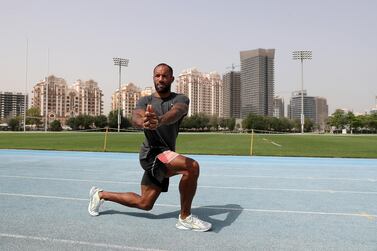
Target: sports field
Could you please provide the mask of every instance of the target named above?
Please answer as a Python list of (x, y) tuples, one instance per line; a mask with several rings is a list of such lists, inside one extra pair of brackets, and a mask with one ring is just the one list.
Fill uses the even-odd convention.
[[(341, 157), (364, 158), (377, 158), (377, 135), (319, 135), (307, 134), (303, 135), (297, 134), (253, 134), (236, 134), (214, 133), (181, 133), (177, 142), (177, 151), (184, 154), (234, 155), (245, 156), (249, 155), (262, 156), (286, 156), (309, 157)], [(143, 140), (143, 134), (134, 132), (132, 133), (109, 133), (106, 138), (104, 132), (73, 132), (45, 133), (39, 132), (35, 133), (23, 132), (16, 133), (2, 132), (0, 135), (0, 149), (28, 149), (51, 150), (94, 151), (123, 152), (138, 152), (140, 145)]]

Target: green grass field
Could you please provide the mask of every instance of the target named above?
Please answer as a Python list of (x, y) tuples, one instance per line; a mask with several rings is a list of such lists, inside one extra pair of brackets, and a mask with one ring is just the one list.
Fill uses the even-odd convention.
[[(344, 157), (367, 158), (377, 158), (377, 135), (362, 135), (358, 136), (350, 135), (288, 135), (266, 134), (255, 134), (253, 142), (253, 155), (260, 156), (295, 156), (318, 157)], [(2, 132), (0, 135), (0, 148), (5, 149), (31, 149), (54, 150), (91, 151), (104, 151), (105, 133), (93, 132), (70, 132), (48, 133), (39, 132), (35, 133), (14, 133)], [(177, 151), (181, 153), (190, 154), (246, 155), (250, 155), (251, 135), (247, 134), (193, 133), (181, 133), (177, 142)], [(121, 152), (138, 152), (143, 139), (143, 133), (109, 133), (107, 139), (107, 144), (106, 151)]]

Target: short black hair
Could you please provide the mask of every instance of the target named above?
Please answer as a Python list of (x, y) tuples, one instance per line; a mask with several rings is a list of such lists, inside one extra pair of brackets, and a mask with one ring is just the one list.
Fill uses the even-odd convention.
[(173, 70), (171, 66), (165, 63), (161, 63), (156, 66), (155, 67), (153, 71), (153, 74), (155, 72), (156, 68), (158, 68), (160, 66), (164, 66), (168, 68), (171, 75), (172, 77), (173, 75)]

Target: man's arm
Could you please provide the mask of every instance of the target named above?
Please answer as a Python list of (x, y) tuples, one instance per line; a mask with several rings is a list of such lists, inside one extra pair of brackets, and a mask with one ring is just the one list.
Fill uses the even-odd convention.
[(144, 119), (145, 111), (142, 109), (135, 109), (132, 114), (132, 123), (134, 127), (139, 128), (144, 128)]
[(146, 111), (140, 108), (133, 111), (132, 119), (132, 123), (134, 127), (140, 128), (144, 128), (152, 130), (156, 129), (158, 125), (158, 119), (152, 107), (152, 105), (148, 105)]
[(158, 126), (161, 125), (167, 125), (172, 124), (176, 122), (182, 118), (183, 116), (187, 114), (188, 110), (188, 105), (184, 103), (177, 103), (173, 105), (173, 106), (169, 111), (161, 116), (158, 116)]

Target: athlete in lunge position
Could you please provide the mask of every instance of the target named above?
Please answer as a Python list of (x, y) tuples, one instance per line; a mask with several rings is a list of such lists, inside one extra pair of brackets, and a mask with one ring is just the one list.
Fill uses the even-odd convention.
[(167, 192), (169, 184), (169, 177), (180, 174), (182, 176), (179, 184), (180, 200), (181, 208), (176, 227), (180, 229), (199, 231), (207, 231), (211, 228), (211, 224), (201, 220), (197, 217), (191, 214), (191, 206), (197, 187), (197, 182), (199, 175), (199, 165), (196, 161), (175, 152), (176, 142), (181, 121), (188, 111), (189, 99), (184, 95), (171, 92), (171, 85), (174, 81), (173, 70), (169, 65), (162, 63), (154, 67), (153, 76), (154, 84), (156, 92), (150, 96), (147, 96), (140, 99), (132, 115), (132, 122), (135, 127), (144, 129), (145, 139), (141, 147), (140, 154), (140, 163), (145, 171), (141, 181), (141, 195), (131, 192), (120, 193), (105, 191), (103, 189), (92, 187), (90, 191), (90, 200), (88, 208), (89, 213), (93, 216), (99, 215), (99, 208), (104, 201), (112, 201), (129, 207), (133, 207), (145, 210), (151, 210), (154, 204), (161, 192)]

